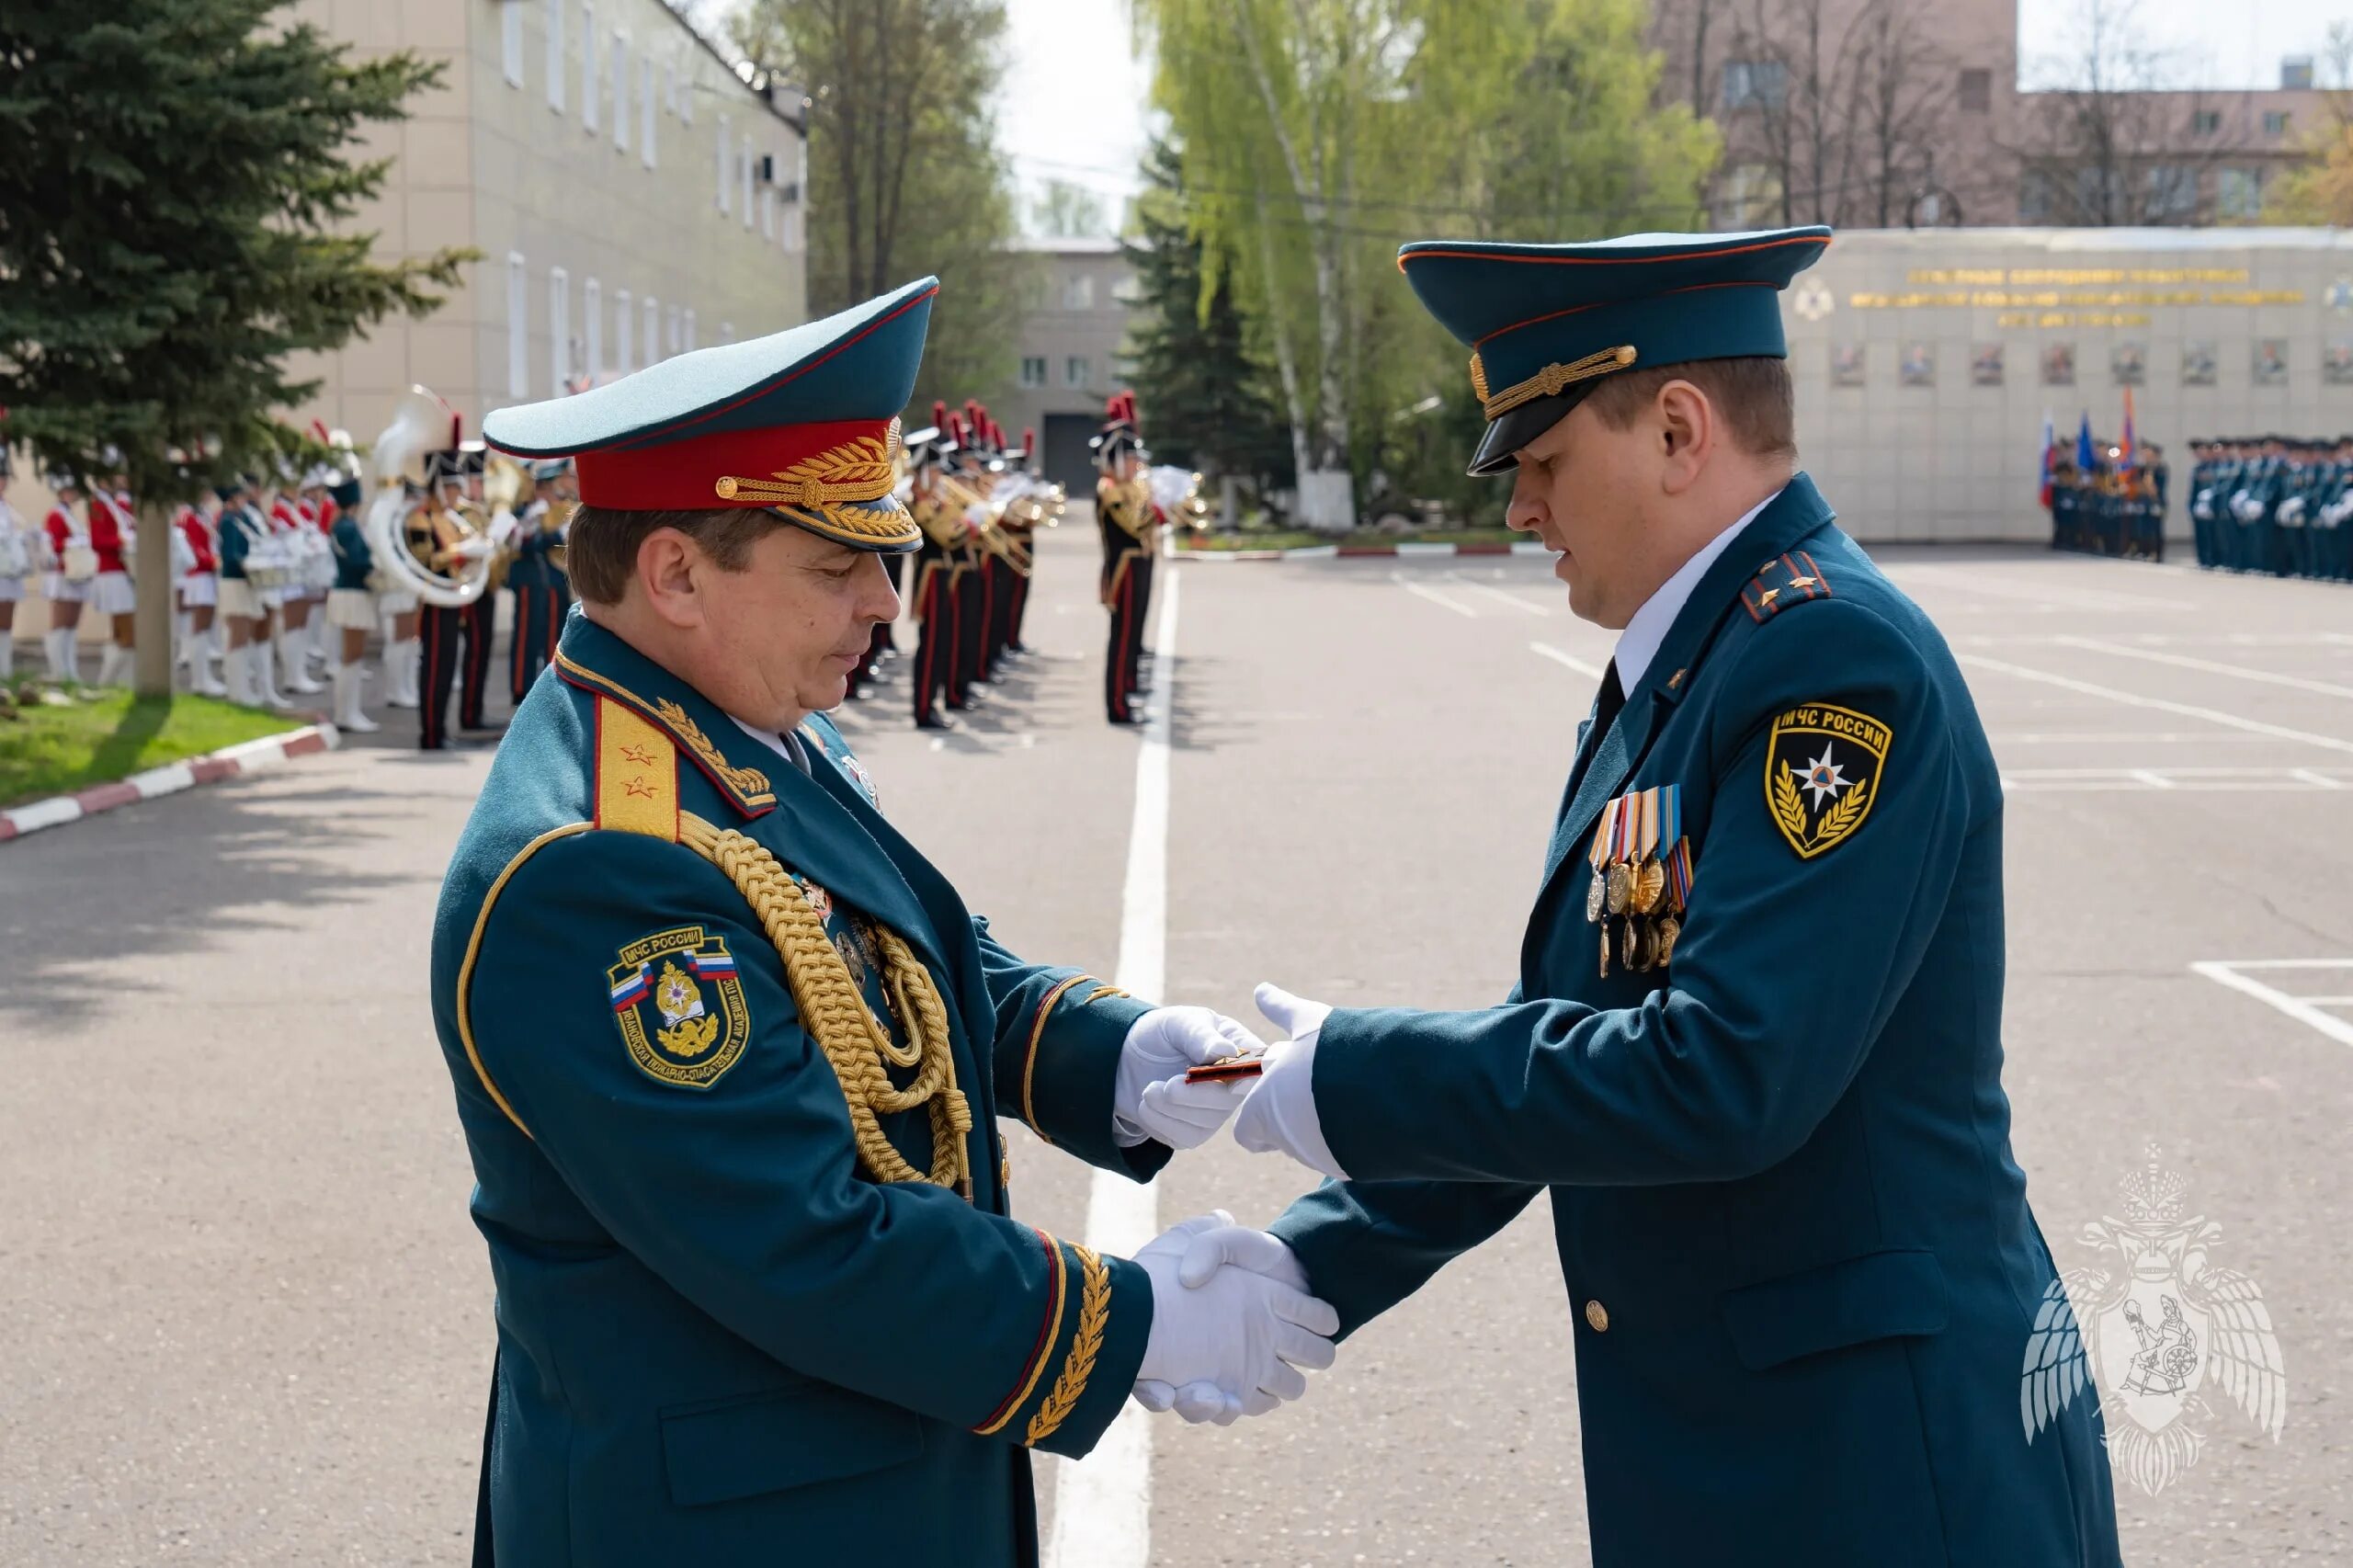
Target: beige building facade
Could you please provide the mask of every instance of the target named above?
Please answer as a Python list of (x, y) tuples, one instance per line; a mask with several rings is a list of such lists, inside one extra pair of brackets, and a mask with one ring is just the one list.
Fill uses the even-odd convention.
[(752, 86), (658, 0), (301, 0), (294, 14), (364, 53), (405, 49), (445, 66), (441, 86), (414, 101), (408, 121), (381, 129), (362, 154), (393, 160), (383, 191), (354, 226), (377, 233), (381, 255), (414, 256), (461, 245), (483, 253), (439, 310), (420, 321), (389, 320), (366, 339), (293, 368), (323, 385), (301, 414), (370, 442), (408, 385), (422, 383), (451, 402), (475, 433), (485, 412), (627, 372), (690, 348), (777, 332), (806, 319), (806, 141), (798, 90)]
[(2070, 447), (2085, 415), (2098, 438), (2119, 436), (2129, 385), (2137, 439), (2160, 443), (2171, 470), (2169, 533), (2186, 537), (2189, 439), (2272, 433), (2330, 437), (2353, 430), (2353, 231), (2271, 229), (2155, 229), (1847, 231), (1783, 297), (1803, 465), (1820, 483), (1848, 530), (1867, 541), (2047, 540), (2038, 496), (2042, 420)]
[(1047, 474), (1080, 494), (1092, 492), (1093, 472), (1086, 442), (1100, 430), (1105, 402), (1125, 385), (1123, 351), (1135, 283), (1134, 271), (1116, 239), (1108, 237), (1024, 238), (1012, 244), (1032, 257), (1027, 298), (1015, 345), (1017, 373), (1013, 389), (994, 414), (1014, 440), (1026, 426), (1039, 431)]

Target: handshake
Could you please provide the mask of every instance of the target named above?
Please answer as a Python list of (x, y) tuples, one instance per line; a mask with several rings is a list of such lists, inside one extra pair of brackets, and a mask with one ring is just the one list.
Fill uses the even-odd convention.
[[(1332, 1365), (1339, 1316), (1331, 1305), (1313, 1296), (1303, 1269), (1286, 1245), (1274, 1235), (1238, 1225), (1222, 1210), (1185, 1221), (1143, 1247), (1133, 1259), (1152, 1282), (1154, 1320), (1133, 1392), (1140, 1403), (1155, 1412), (1174, 1411), (1187, 1422), (1227, 1425), (1242, 1416), (1262, 1415), (1306, 1392), (1305, 1372)], [(1155, 1141), (1180, 1150), (1197, 1148), (1241, 1110), (1235, 1139), (1252, 1152), (1284, 1152), (1327, 1175), (1341, 1176), (1313, 1122), (1312, 1052), (1328, 1007), (1261, 984), (1257, 1005), (1289, 1036), (1268, 1046), (1236, 1021), (1202, 1007), (1160, 1007), (1137, 1019), (1123, 1045), (1115, 1094), (1115, 1131), (1123, 1144)], [(1194, 1068), (1252, 1056), (1266, 1063), (1256, 1074), (1192, 1080)]]

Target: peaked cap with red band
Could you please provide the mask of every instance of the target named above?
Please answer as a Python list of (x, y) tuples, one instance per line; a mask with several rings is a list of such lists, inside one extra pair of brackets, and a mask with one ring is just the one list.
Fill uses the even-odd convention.
[(1717, 358), (1787, 356), (1779, 293), (1822, 255), (1832, 236), (1826, 226), (1751, 233), (1636, 234), (1592, 243), (1550, 244), (1436, 240), (1405, 244), (1397, 264), (1429, 312), (1472, 352), (1472, 385), (1490, 421), (1468, 471), (1474, 475), (1504, 472), (1515, 453), (1572, 411), (1601, 377), (1626, 369)]
[(863, 551), (903, 553), (919, 546), (921, 532), (894, 496), (900, 415), (912, 392), (938, 281), (928, 277), (832, 316), (766, 337), (686, 353), (578, 394), (493, 411), (483, 425), (488, 442), (520, 458), (574, 458), (584, 505), (622, 510), (697, 510), (731, 506), (762, 509), (830, 540)]

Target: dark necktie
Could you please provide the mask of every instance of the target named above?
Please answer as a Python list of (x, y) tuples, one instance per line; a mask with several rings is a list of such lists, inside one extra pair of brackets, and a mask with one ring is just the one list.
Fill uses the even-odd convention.
[(1625, 694), (1614, 657), (1607, 667), (1598, 697), (1593, 726), (1588, 738), (1596, 744), (1604, 736), (1625, 704)]

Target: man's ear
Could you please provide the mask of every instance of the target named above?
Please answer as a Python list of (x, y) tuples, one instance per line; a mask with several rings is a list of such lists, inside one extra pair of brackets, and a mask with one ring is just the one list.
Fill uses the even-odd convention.
[(1688, 381), (1672, 380), (1660, 389), (1656, 404), (1665, 460), (1662, 475), (1662, 485), (1668, 494), (1678, 494), (1690, 487), (1704, 469), (1718, 435), (1714, 412), (1707, 395)]
[(698, 628), (702, 624), (704, 608), (696, 584), (699, 574), (710, 569), (710, 562), (694, 540), (674, 528), (660, 528), (650, 532), (640, 543), (635, 564), (637, 584), (653, 614), (678, 631)]

